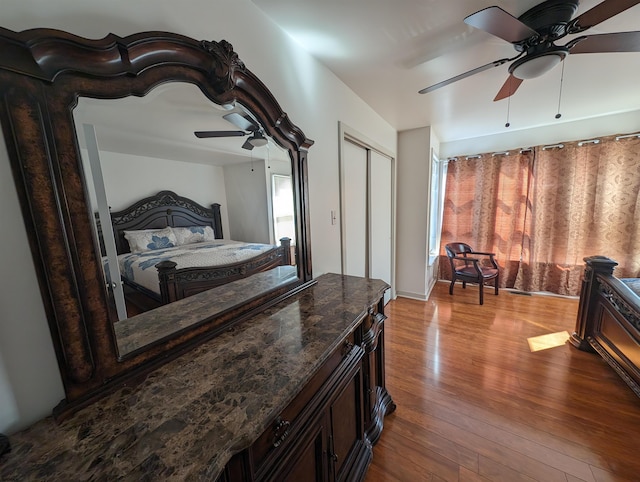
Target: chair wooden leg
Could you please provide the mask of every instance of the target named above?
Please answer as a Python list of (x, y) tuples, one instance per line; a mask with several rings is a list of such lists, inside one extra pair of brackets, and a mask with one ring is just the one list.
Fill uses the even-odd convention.
[(462, 284), (463, 289), (466, 289), (466, 281), (463, 281)]
[(499, 290), (499, 276), (496, 276), (495, 281), (494, 279), (495, 294), (497, 297)]
[(449, 290), (449, 294), (452, 295), (453, 295), (453, 290), (456, 278), (454, 276), (453, 278), (450, 285)]
[(482, 280), (479, 284), (479, 295), (480, 305), (483, 305), (483, 291), (484, 283)]

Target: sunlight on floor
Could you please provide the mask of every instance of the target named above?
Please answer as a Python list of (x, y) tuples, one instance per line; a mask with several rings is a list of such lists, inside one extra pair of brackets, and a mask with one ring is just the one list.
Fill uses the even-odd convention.
[(539, 351), (555, 347), (564, 345), (571, 335), (566, 331), (562, 331), (560, 332), (552, 333), (535, 337), (528, 338), (528, 342), (531, 352)]

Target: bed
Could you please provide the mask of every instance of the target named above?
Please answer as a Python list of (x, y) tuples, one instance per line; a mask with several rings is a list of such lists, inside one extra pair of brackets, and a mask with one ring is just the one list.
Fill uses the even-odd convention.
[(617, 262), (602, 256), (584, 258), (586, 264), (583, 279), (575, 331), (571, 338), (572, 344), (582, 350), (597, 352), (622, 378), (640, 398), (640, 278), (619, 279), (612, 274)]
[(170, 191), (162, 191), (157, 194), (143, 199), (120, 211), (111, 213), (111, 221), (126, 301), (143, 311), (173, 302), (226, 283), (277, 267), (291, 265), (291, 247), (289, 238), (282, 238), (278, 246), (274, 245), (223, 240), (220, 204), (213, 204), (211, 208), (207, 208), (187, 198)]

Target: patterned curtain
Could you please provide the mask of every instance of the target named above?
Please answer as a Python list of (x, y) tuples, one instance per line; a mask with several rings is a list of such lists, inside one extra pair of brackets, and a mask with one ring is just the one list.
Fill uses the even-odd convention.
[[(502, 271), (501, 285), (528, 291), (545, 291), (568, 295), (579, 295), (584, 256), (605, 255), (620, 263), (615, 273), (619, 277), (640, 277), (640, 138), (629, 138), (616, 141), (613, 136), (596, 143), (565, 143), (563, 148), (544, 149), (539, 146), (529, 153), (507, 156), (483, 155), (479, 158), (450, 164), (445, 197), (442, 244), (455, 241), (467, 242), (476, 250), (496, 252)], [(441, 270), (441, 278), (449, 278), (448, 270)]]
[(496, 259), (501, 268), (500, 286), (513, 287), (516, 278), (522, 249), (530, 172), (533, 161), (533, 151), (506, 155), (483, 154), (479, 158), (463, 159), (450, 162), (448, 167), (443, 215), (443, 226), (441, 242), (440, 278), (450, 279), (450, 265), (444, 253), (444, 245), (451, 242), (463, 242), (469, 244), (475, 250), (496, 253)]

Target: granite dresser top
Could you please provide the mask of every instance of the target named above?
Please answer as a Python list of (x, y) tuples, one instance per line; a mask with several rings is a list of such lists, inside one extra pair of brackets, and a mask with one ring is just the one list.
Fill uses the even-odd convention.
[(58, 424), (49, 417), (9, 437), (13, 450), (0, 459), (0, 481), (48, 480), (190, 480), (214, 480), (234, 454), (250, 446), (293, 399), (328, 357), (356, 327), (367, 313), (368, 308), (389, 287), (385, 282), (331, 274), (319, 276), (316, 284), (251, 318), (152, 372), (140, 383), (133, 387), (123, 387)]

